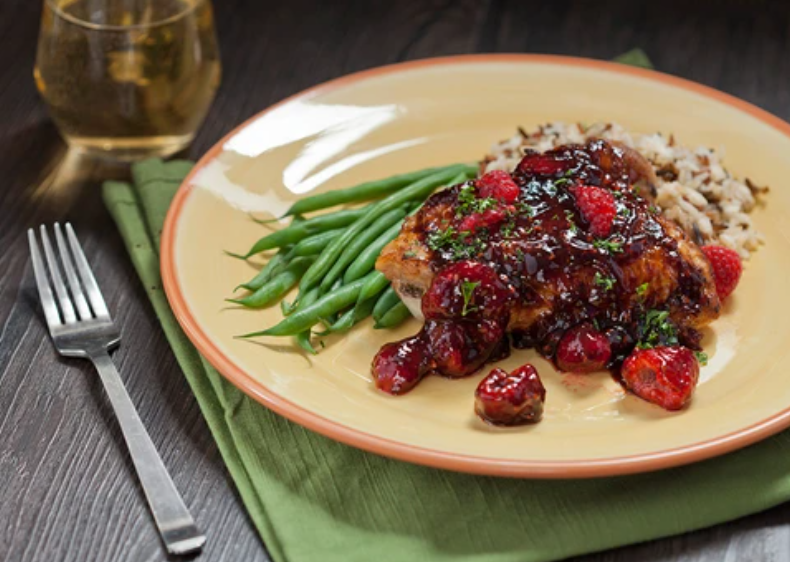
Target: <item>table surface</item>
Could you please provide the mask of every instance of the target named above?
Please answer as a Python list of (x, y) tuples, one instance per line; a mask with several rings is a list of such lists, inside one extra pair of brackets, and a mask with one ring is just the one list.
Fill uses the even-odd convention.
[[(112, 412), (89, 362), (59, 359), (42, 324), (24, 233), (27, 227), (68, 218), (76, 225), (109, 304), (122, 328), (124, 343), (114, 357), (139, 411), (186, 501), (209, 538), (201, 560), (264, 561), (269, 559), (241, 504), (196, 403), (168, 347), (100, 197), (99, 182), (106, 177), (124, 177), (126, 169), (87, 162), (67, 152), (36, 93), (31, 75), (41, 3), (29, 0), (1, 0), (0, 15), (0, 179), (0, 434), (0, 560), (38, 561), (131, 560), (166, 560)], [(709, 2), (557, 1), (553, 2), (450, 0), (344, 2), (223, 0), (215, 5), (224, 68), (223, 86), (188, 156), (198, 157), (230, 128), (270, 104), (307, 87), (344, 74), (397, 61), (472, 52), (540, 52), (609, 59), (635, 46), (642, 46), (660, 70), (695, 80), (739, 96), (788, 120), (790, 112), (790, 2)], [(790, 503), (756, 515), (694, 533), (578, 558), (575, 562), (658, 561), (787, 560), (790, 554)]]

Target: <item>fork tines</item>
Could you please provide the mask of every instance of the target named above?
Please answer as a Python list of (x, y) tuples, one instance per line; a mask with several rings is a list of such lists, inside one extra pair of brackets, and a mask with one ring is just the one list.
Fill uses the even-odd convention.
[[(34, 273), (40, 298), (47, 322), (50, 327), (93, 319), (110, 320), (109, 312), (81, 247), (70, 223), (65, 223), (65, 238), (59, 223), (55, 223), (53, 227), (57, 248), (57, 253), (53, 248), (45, 225), (40, 226), (40, 235), (47, 265), (42, 259), (34, 229), (28, 229), (28, 237)], [(66, 279), (64, 284), (63, 271)]]

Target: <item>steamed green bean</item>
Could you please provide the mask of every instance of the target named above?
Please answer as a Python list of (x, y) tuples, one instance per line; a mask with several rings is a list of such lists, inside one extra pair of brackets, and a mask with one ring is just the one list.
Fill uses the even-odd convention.
[(310, 235), (351, 225), (369, 212), (368, 206), (357, 209), (346, 209), (308, 219), (273, 232), (261, 238), (252, 246), (248, 252), (240, 257), (247, 258), (261, 252), (286, 245), (298, 243)]
[(389, 309), (380, 319), (376, 320), (374, 327), (376, 329), (381, 329), (395, 327), (410, 317), (411, 317), (411, 313), (406, 305), (400, 300), (396, 305)]
[(298, 310), (274, 326), (264, 330), (243, 335), (238, 337), (246, 338), (269, 335), (274, 336), (281, 336), (294, 335), (311, 327), (330, 314), (340, 311), (356, 302), (359, 292), (367, 281), (367, 276), (322, 296), (315, 302), (303, 309)]
[(302, 198), (291, 206), (284, 216), (310, 212), (342, 204), (376, 199), (389, 194), (421, 179), (442, 170), (448, 167), (433, 167), (417, 171), (393, 176), (383, 179), (366, 182), (349, 188), (335, 190)]
[(237, 299), (226, 299), (227, 301), (247, 307), (252, 308), (259, 308), (264, 307), (280, 299), (292, 288), (296, 285), (304, 273), (314, 260), (314, 258), (297, 258), (292, 261), (282, 272), (276, 275), (254, 292), (244, 297)]
[(348, 265), (353, 262), (358, 255), (375, 241), (381, 233), (389, 229), (395, 225), (400, 225), (403, 219), (406, 215), (406, 206), (389, 211), (383, 215), (373, 224), (366, 231), (362, 233), (347, 246), (329, 271), (324, 277), (321, 282), (321, 288), (329, 287), (335, 280), (340, 278)]

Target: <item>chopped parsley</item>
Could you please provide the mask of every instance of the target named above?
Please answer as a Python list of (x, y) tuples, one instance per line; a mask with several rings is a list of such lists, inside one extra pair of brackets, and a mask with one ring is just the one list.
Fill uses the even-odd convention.
[(565, 211), (565, 215), (568, 222), (570, 231), (574, 233), (578, 233), (578, 228), (573, 219), (573, 212), (570, 210), (566, 209)]
[(645, 282), (636, 288), (636, 294), (641, 297), (642, 296), (646, 293), (649, 287), (649, 283)]
[(616, 282), (616, 278), (601, 275), (599, 272), (596, 272), (593, 280), (594, 284), (602, 288), (606, 291), (609, 291), (613, 289)]
[(623, 242), (610, 238), (608, 239), (598, 239), (593, 242), (593, 246), (598, 249), (602, 249), (609, 253), (609, 254), (620, 253), (623, 251)]
[(480, 281), (471, 282), (473, 281), (464, 280), (461, 285), (461, 290), (464, 302), (461, 315), (465, 316), (469, 313), (474, 312), (478, 308), (470, 306), (475, 289), (480, 285)]
[(510, 238), (515, 228), (515, 223), (512, 219), (505, 223), (500, 229), (500, 235), (504, 238)]
[(678, 341), (676, 328), (669, 318), (669, 311), (649, 310), (646, 315), (639, 329), (639, 340), (636, 347), (643, 349), (647, 349), (662, 345), (677, 345)]
[(430, 249), (435, 250), (441, 249), (453, 243), (455, 239), (456, 232), (454, 227), (451, 226), (442, 231), (436, 231), (429, 234), (427, 238), (427, 244)]
[(474, 186), (469, 183), (461, 187), (458, 196), (458, 205), (456, 209), (456, 215), (460, 217), (471, 214), (480, 213), (493, 208), (497, 206), (497, 200), (493, 198), (477, 198)]
[(416, 252), (411, 250), (407, 250), (409, 251), (404, 252), (403, 257), (407, 259), (411, 258), (416, 257)]
[(619, 208), (618, 213), (619, 215), (624, 217), (627, 218), (631, 216), (632, 212), (630, 208), (624, 205), (623, 205)]
[(518, 212), (525, 215), (530, 218), (535, 215), (535, 209), (528, 202), (521, 202), (517, 203), (516, 207)]
[(649, 211), (654, 214), (658, 214), (660, 210), (659, 209), (656, 205), (650, 205), (649, 207)]
[(562, 185), (566, 183), (570, 183), (571, 180), (566, 177), (564, 177), (553, 181), (553, 185), (556, 186)]
[(699, 363), (703, 366), (707, 365), (708, 361), (708, 355), (704, 352), (699, 351), (695, 351), (694, 353)]
[(448, 253), (452, 259), (467, 259), (484, 250), (485, 242), (482, 237), (485, 231), (478, 231), (477, 236), (472, 238), (472, 232), (468, 231), (457, 232), (455, 228), (451, 226), (445, 230), (433, 232), (428, 235), (426, 242), (430, 249), (436, 251), (442, 251)]

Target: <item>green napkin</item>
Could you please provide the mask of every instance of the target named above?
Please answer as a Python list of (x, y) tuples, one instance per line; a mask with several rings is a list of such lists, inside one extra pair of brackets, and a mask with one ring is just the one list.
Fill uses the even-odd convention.
[(622, 64), (649, 69), (653, 69), (652, 63), (645, 52), (641, 49), (637, 48), (631, 50), (616, 57), (613, 60)]
[(243, 500), (273, 559), (278, 562), (436, 562), (462, 559), (468, 562), (521, 562), (553, 560), (698, 529), (765, 509), (790, 499), (790, 433), (784, 433), (742, 451), (691, 466), (640, 475), (591, 480), (539, 481), (472, 476), (402, 463), (339, 444), (277, 416), (225, 381), (194, 349), (175, 320), (162, 290), (158, 264), (159, 235), (167, 208), (191, 163), (150, 160), (133, 167), (134, 184), (107, 182), (102, 192), (175, 354), (194, 393)]

